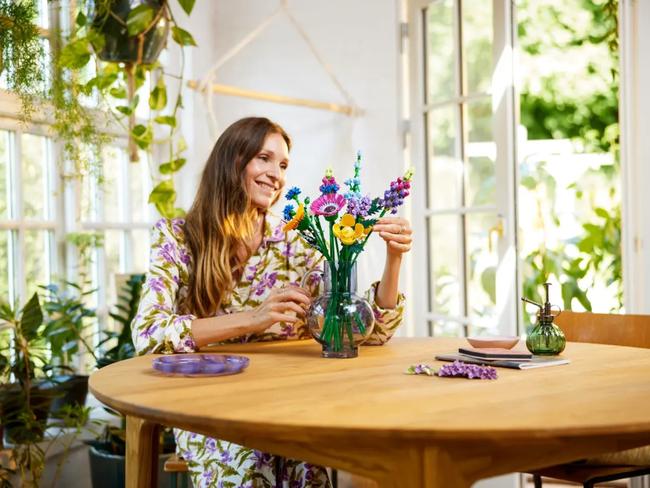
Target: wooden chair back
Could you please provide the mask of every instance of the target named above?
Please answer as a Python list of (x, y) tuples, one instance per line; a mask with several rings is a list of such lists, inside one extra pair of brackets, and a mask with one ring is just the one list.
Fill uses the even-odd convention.
[(562, 329), (566, 337), (567, 341), (593, 343), (650, 348), (650, 315), (607, 314), (597, 313), (563, 311), (554, 321)]

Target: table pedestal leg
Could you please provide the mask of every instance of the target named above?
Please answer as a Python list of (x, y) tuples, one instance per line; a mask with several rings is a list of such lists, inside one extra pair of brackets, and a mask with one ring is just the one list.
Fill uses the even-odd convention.
[(126, 416), (126, 488), (149, 488), (157, 485), (159, 430), (159, 425), (133, 416)]
[(401, 456), (393, 457), (378, 481), (380, 488), (468, 488), (472, 485), (472, 481), (466, 479), (464, 475), (457, 469), (457, 465), (446, 451), (437, 448), (425, 447), (417, 449), (406, 449)]

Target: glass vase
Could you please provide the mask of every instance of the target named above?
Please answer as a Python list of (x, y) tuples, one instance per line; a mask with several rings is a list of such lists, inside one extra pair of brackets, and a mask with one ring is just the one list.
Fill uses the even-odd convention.
[(374, 316), (372, 308), (368, 301), (356, 294), (356, 264), (326, 262), (323, 277), (323, 294), (314, 299), (306, 317), (307, 325), (311, 334), (322, 346), (322, 356), (326, 358), (352, 358), (358, 356), (359, 345), (365, 341), (371, 334), (374, 326)]
[(561, 329), (552, 322), (543, 321), (539, 321), (527, 337), (526, 344), (528, 349), (532, 354), (537, 355), (551, 356), (560, 354), (565, 349), (566, 341), (565, 336)]

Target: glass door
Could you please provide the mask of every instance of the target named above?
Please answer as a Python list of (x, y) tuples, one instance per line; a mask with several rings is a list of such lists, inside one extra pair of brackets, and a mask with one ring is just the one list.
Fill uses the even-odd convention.
[(414, 123), (412, 145), (413, 163), (420, 172), (420, 184), (427, 189), (421, 196), (416, 217), (423, 231), (416, 262), (426, 263), (426, 276), (421, 277), (416, 308), (423, 311), (417, 321), (425, 325), (427, 335), (456, 335), (513, 334), (517, 332), (516, 259), (514, 231), (515, 163), (515, 111), (512, 69), (512, 13), (508, 0), (412, 0), (409, 6), (411, 119)]

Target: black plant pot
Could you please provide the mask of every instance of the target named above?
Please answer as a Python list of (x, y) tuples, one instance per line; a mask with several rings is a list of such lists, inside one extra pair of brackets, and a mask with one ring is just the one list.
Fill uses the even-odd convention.
[(52, 416), (56, 416), (65, 405), (78, 406), (84, 406), (85, 404), (88, 391), (88, 375), (59, 375), (51, 379), (54, 384), (54, 388), (60, 392), (52, 401), (49, 412)]
[[(101, 450), (93, 446), (89, 446), (89, 455), (92, 485), (93, 488), (121, 488), (125, 487), (125, 456), (111, 454)], [(171, 488), (172, 484), (172, 474), (163, 472), (164, 463), (172, 454), (159, 454), (158, 488)]]
[(34, 383), (30, 389), (30, 396), (29, 405), (35, 417), (34, 421), (26, 424), (24, 419), (19, 416), (27, 402), (26, 396), (18, 383), (4, 386), (0, 392), (0, 418), (4, 427), (3, 434), (3, 440), (5, 444), (18, 444), (42, 441), (47, 422), (48, 415), (51, 403), (57, 393), (50, 381)]
[(150, 64), (156, 61), (167, 40), (170, 28), (169, 22), (164, 12), (156, 25), (141, 38), (137, 36), (129, 37), (126, 25), (126, 21), (130, 11), (140, 5), (145, 4), (151, 6), (157, 13), (165, 6), (166, 0), (113, 0), (110, 5), (111, 15), (102, 16), (96, 12), (92, 15), (94, 28), (104, 36), (104, 45), (98, 50), (98, 46), (95, 46), (99, 58), (104, 61), (143, 64)]

